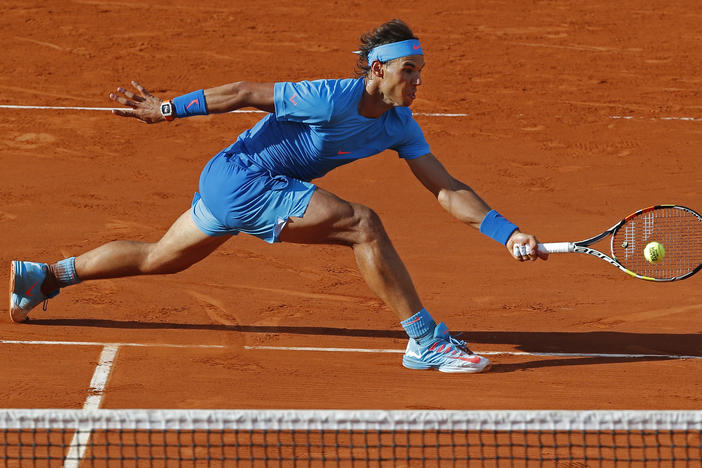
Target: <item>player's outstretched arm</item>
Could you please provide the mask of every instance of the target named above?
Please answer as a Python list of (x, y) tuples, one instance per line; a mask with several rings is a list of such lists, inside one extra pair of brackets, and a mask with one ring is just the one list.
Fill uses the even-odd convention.
[[(246, 107), (253, 107), (268, 112), (274, 112), (274, 83), (264, 83), (238, 82), (198, 91), (176, 99), (186, 98), (181, 106), (175, 105), (170, 101), (164, 101), (160, 98), (153, 95), (135, 80), (130, 83), (136, 88), (137, 93), (119, 86), (116, 92), (109, 95), (109, 99), (129, 107), (122, 109), (113, 109), (114, 114), (125, 117), (133, 117), (145, 123), (157, 123), (175, 118), (214, 113), (223, 113)], [(177, 112), (177, 107), (182, 107), (181, 112)]]
[[(469, 186), (453, 177), (449, 173), (433, 154), (429, 154), (407, 161), (416, 178), (430, 191), (435, 195), (440, 205), (456, 218), (462, 222), (479, 230), (490, 213), (494, 213), (490, 208)], [(533, 235), (522, 233), (518, 229), (506, 234), (507, 239), (501, 239), (513, 257), (513, 245), (529, 245), (530, 255), (515, 257), (521, 260), (542, 258), (546, 259), (548, 255), (539, 253), (537, 247), (537, 240)]]

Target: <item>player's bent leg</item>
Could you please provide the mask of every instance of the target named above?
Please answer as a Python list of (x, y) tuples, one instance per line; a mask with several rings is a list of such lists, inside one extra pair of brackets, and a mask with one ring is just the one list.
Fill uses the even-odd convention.
[(378, 215), (370, 209), (362, 205), (348, 202), (323, 189), (317, 188), (302, 218), (290, 218), (278, 238), (284, 242), (312, 244), (317, 243), (329, 243), (346, 245), (352, 247), (360, 272), (371, 289), (403, 320), (411, 316), (423, 307), (417, 294), (409, 274), (386, 233)]
[[(291, 218), (279, 236), (281, 241), (300, 243), (337, 243), (352, 247), (361, 273), (371, 289), (395, 311), (399, 319), (406, 322), (409, 318), (422, 315), (416, 311), (424, 310), (408, 273), (387, 235), (377, 214), (365, 206), (347, 202), (328, 192), (318, 188), (312, 198), (303, 218)], [(442, 323), (436, 326), (428, 314), (424, 314), (431, 322), (428, 335), (418, 338), (410, 338), (403, 360), (403, 366), (413, 369), (437, 369), (443, 372), (477, 373), (488, 369), (491, 361), (472, 353), (464, 342), (451, 337), (446, 326)]]
[(372, 290), (394, 310), (405, 328), (419, 333), (407, 332), (411, 335), (403, 360), (403, 366), (412, 369), (436, 369), (443, 372), (474, 373), (485, 371), (490, 367), (490, 360), (471, 353), (465, 342), (452, 338), (443, 322), (437, 325), (422, 306), (408, 273), (388, 237), (377, 214), (365, 206), (347, 202), (330, 193), (318, 188), (312, 198), (303, 218), (291, 218), (280, 235), (280, 241), (302, 243), (334, 243), (352, 246), (361, 273)]
[[(179, 217), (160, 240), (154, 243), (121, 240), (108, 243), (75, 258), (68, 259), (53, 265), (22, 261), (11, 262), (9, 297), (10, 301), (9, 308), (11, 319), (16, 322), (26, 321), (29, 312), (41, 302), (46, 308), (46, 301), (59, 293), (61, 287), (81, 281), (150, 274), (169, 274), (181, 271), (206, 257), (228, 239), (231, 235), (211, 236), (201, 231), (192, 221), (189, 209)], [(73, 282), (65, 283), (59, 279), (66, 275), (56, 271), (63, 268), (62, 263), (69, 263)]]

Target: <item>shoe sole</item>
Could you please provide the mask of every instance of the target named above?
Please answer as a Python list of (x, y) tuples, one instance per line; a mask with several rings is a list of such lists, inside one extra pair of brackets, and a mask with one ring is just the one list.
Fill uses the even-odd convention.
[(28, 313), (20, 309), (14, 307), (12, 300), (12, 294), (14, 290), (15, 284), (15, 261), (11, 262), (11, 267), (9, 283), (9, 313), (11, 321), (17, 323), (21, 323), (27, 321)]
[(491, 361), (485, 366), (481, 368), (455, 368), (445, 367), (445, 368), (429, 366), (423, 367), (411, 367), (407, 365), (404, 361), (402, 365), (406, 368), (414, 370), (437, 370), (441, 372), (448, 373), (479, 373), (484, 372), (490, 369), (492, 365)]
[(491, 368), (491, 362), (485, 366), (481, 368), (470, 368), (456, 369), (444, 368), (446, 369), (438, 368), (439, 372), (449, 373), (479, 373), (487, 371)]

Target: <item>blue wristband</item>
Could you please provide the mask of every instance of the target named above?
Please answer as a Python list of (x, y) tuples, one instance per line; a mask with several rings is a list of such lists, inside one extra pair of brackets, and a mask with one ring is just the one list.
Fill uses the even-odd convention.
[(205, 100), (204, 90), (201, 89), (175, 98), (172, 101), (174, 107), (176, 112), (176, 117), (187, 117), (197, 115), (208, 115)]
[(494, 210), (491, 210), (485, 217), (481, 223), (480, 228), (480, 232), (500, 243), (505, 245), (514, 231), (519, 228)]

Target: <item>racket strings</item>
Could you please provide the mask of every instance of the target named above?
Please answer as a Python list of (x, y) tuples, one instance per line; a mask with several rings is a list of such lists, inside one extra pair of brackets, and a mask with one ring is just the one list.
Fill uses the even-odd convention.
[[(702, 219), (695, 213), (680, 207), (662, 207), (640, 212), (628, 219), (612, 236), (612, 254), (624, 267), (640, 275), (660, 279), (681, 277), (698, 268), (702, 261)], [(665, 252), (663, 259), (655, 263), (648, 262), (644, 255), (644, 247), (651, 242), (658, 242), (663, 245)]]

